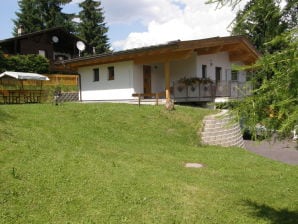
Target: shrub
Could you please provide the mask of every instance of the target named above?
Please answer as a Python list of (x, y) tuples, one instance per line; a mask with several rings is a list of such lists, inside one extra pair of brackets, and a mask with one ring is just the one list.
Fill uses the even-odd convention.
[(31, 54), (32, 55), (18, 55), (12, 56), (6, 59), (5, 68), (9, 71), (29, 72), (38, 73), (47, 73), (49, 70), (49, 61), (45, 58), (39, 55), (35, 55)]

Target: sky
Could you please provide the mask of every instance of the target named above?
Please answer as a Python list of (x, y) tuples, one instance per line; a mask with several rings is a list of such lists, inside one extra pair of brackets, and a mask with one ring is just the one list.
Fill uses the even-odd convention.
[[(216, 10), (216, 4), (206, 5), (204, 0), (100, 0), (104, 11), (105, 20), (109, 28), (108, 35), (113, 50), (121, 50), (160, 44), (176, 40), (189, 40), (206, 38), (218, 36), (229, 36), (229, 24), (234, 19), (236, 12), (229, 7), (224, 7)], [(0, 0), (0, 40), (12, 37), (12, 32), (14, 25), (12, 20), (16, 18), (15, 12), (18, 11), (18, 7), (17, 0)], [(64, 7), (63, 11), (69, 13), (78, 13), (80, 9), (77, 4), (84, 0), (74, 0)]]

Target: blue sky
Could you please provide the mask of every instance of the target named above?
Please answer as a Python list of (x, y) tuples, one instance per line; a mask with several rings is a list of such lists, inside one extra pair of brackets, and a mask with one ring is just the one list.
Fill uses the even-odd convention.
[[(15, 12), (18, 11), (18, 5), (17, 0), (0, 0), (0, 40), (12, 37), (13, 28), (14, 26), (13, 19), (17, 19), (16, 18)], [(129, 33), (133, 30), (138, 31), (143, 31), (145, 27), (141, 25), (136, 22), (132, 23), (124, 26), (120, 24), (115, 24), (111, 27), (110, 27), (108, 35), (110, 39), (111, 42), (118, 40), (119, 38), (122, 39), (126, 38)], [(67, 4), (63, 10), (65, 12), (72, 13), (76, 13), (80, 10), (79, 9), (77, 2), (72, 4)]]
[[(105, 12), (106, 21), (109, 28), (108, 36), (112, 45), (113, 49), (118, 50), (151, 45), (179, 39), (184, 40), (205, 38), (217, 36), (229, 36), (228, 27), (235, 15), (230, 8), (226, 7), (219, 10), (215, 10), (215, 5), (207, 5), (203, 3), (207, 0), (113, 0), (101, 0), (102, 6)], [(5, 39), (11, 37), (14, 24), (12, 20), (16, 18), (15, 12), (18, 10), (17, 0), (0, 0), (0, 39)], [(79, 10), (78, 3), (83, 0), (74, 0), (62, 10), (66, 12), (77, 13)]]

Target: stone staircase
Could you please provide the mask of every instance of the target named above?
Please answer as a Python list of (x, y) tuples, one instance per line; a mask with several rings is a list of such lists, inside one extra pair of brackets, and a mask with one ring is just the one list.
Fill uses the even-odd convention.
[(202, 130), (200, 134), (203, 144), (212, 145), (216, 145), (226, 147), (235, 146), (239, 147), (244, 148), (244, 143), (239, 123), (234, 120), (227, 110), (223, 110), (218, 114), (206, 116), (203, 120), (203, 126)]

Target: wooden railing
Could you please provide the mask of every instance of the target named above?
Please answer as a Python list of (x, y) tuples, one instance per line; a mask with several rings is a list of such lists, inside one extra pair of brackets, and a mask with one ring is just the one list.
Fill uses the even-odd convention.
[(206, 100), (213, 99), (216, 97), (222, 97), (241, 98), (247, 96), (251, 94), (252, 90), (251, 84), (248, 82), (244, 83), (232, 81), (222, 81), (215, 83), (208, 83), (204, 84), (204, 83), (189, 85), (182, 84), (177, 82), (173, 84), (173, 94), (175, 99), (187, 99), (191, 98), (200, 100)]

